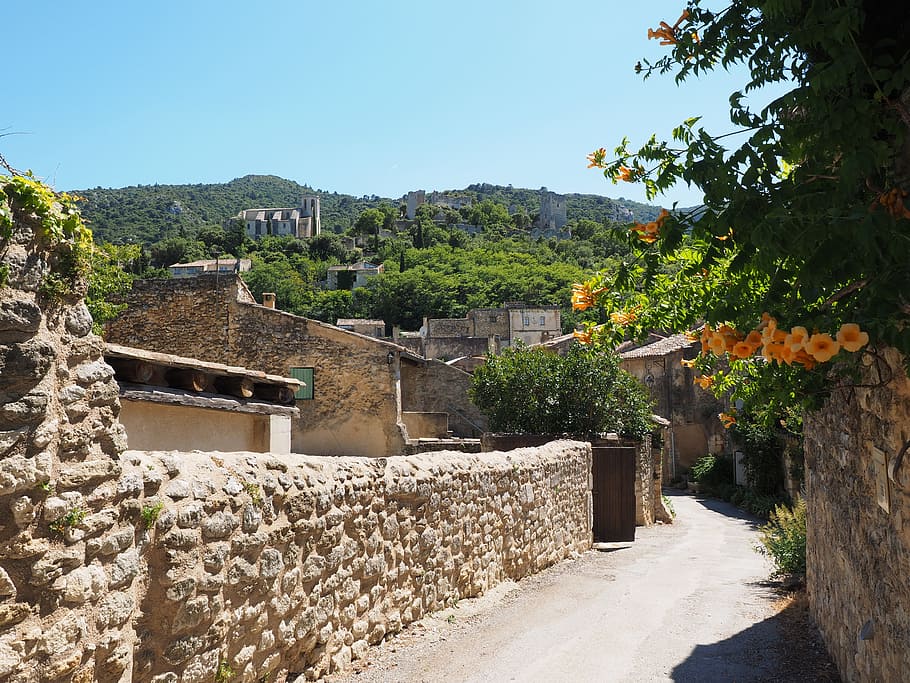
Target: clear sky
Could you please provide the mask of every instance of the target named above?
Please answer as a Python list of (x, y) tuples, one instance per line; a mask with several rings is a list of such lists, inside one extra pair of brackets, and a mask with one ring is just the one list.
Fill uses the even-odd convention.
[[(643, 188), (627, 184), (613, 185), (596, 170), (586, 168), (585, 154), (602, 145), (611, 151), (625, 135), (638, 144), (654, 133), (663, 138), (687, 116), (704, 115), (709, 130), (728, 131), (728, 96), (743, 80), (720, 70), (709, 79), (677, 87), (670, 75), (643, 80), (632, 70), (639, 57), (657, 58), (664, 49), (646, 38), (648, 27), (675, 21), (684, 3), (606, 0), (413, 2), (400, 0), (237, 1), (184, 0), (67, 2), (31, 0), (10, 3), (3, 9), (3, 100), (0, 109), (0, 151), (13, 167), (32, 170), (60, 190), (150, 184), (225, 182), (247, 174), (274, 174), (327, 191), (397, 197), (412, 189), (455, 189), (480, 182), (645, 200)], [(683, 186), (654, 203), (697, 204), (701, 196)]]

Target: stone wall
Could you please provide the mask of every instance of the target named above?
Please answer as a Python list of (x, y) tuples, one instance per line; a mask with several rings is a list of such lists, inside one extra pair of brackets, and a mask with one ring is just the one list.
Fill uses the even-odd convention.
[(402, 401), (402, 409), (406, 411), (445, 412), (449, 414), (449, 429), (458, 437), (479, 437), (488, 427), (488, 420), (469, 399), (468, 392), (472, 379), (471, 375), (463, 371), (436, 360), (428, 360), (425, 364), (402, 362), (401, 367)]
[(293, 422), (292, 448), (295, 452), (328, 455), (360, 455), (381, 456), (402, 453), (406, 438), (400, 418), (399, 346), (256, 304), (239, 278), (208, 276), (181, 280), (137, 281), (127, 299), (128, 309), (106, 326), (105, 336), (111, 342), (289, 376), (291, 367), (314, 367), (314, 399), (296, 401), (301, 416)]
[(886, 350), (881, 359), (864, 368), (864, 386), (835, 391), (822, 409), (806, 417), (804, 433), (808, 514), (807, 579), (812, 614), (845, 681), (904, 681), (910, 668), (910, 526), (910, 464), (905, 456), (910, 432), (910, 384), (897, 351)]
[(653, 449), (650, 438), (646, 438), (642, 441), (628, 442), (623, 445), (633, 445), (636, 449), (635, 486), (636, 518), (636, 526), (650, 526), (659, 520), (666, 521), (661, 513), (663, 506), (660, 485), (662, 468), (661, 453)]
[[(126, 452), (122, 463), (89, 481), (86, 468), (63, 470), (52, 479), (58, 493), (26, 505), (20, 496), (7, 501), (23, 531), (3, 557), (0, 590), (9, 597), (0, 609), (0, 680), (189, 683), (210, 683), (219, 669), (233, 671), (232, 681), (259, 681), (264, 676), (304, 673), (309, 680), (345, 666), (382, 638), (428, 612), (480, 594), (504, 579), (520, 579), (591, 546), (590, 448), (586, 443), (560, 442), (538, 449), (486, 454), (432, 453), (381, 459), (233, 453)], [(59, 538), (42, 538), (48, 522), (78, 497), (78, 504), (98, 510), (66, 527)]]
[(148, 589), (142, 600), (137, 627), (143, 636), (133, 680), (210, 681), (220, 660), (227, 662), (243, 682), (273, 673), (304, 672), (311, 679), (363, 655), (368, 646), (428, 612), (481, 593), (506, 578), (519, 579), (590, 546), (590, 451), (586, 445), (565, 442), (542, 449), (506, 454), (465, 455), (450, 453), (426, 454), (382, 460), (296, 456), (278, 459), (236, 454), (134, 454), (136, 472), (155, 471), (164, 482), (157, 492), (146, 487), (145, 510), (157, 500), (165, 503), (143, 552)]
[(474, 331), (472, 321), (466, 319), (429, 319), (426, 323), (428, 337), (451, 337), (474, 336)]
[[(29, 220), (18, 215), (11, 238), (0, 246), (0, 263), (10, 270), (6, 284), (0, 288), (0, 556), (0, 681), (90, 680), (118, 681), (130, 661), (135, 632), (129, 620), (135, 602), (136, 552), (132, 525), (122, 523), (114, 502), (122, 472), (120, 456), (126, 436), (116, 417), (119, 413), (118, 390), (111, 368), (103, 362), (101, 339), (91, 333), (92, 320), (80, 297), (85, 284), (78, 282), (62, 300), (42, 297), (41, 284), (54, 266), (54, 256), (45, 250)], [(102, 544), (97, 541), (102, 533), (107, 540)]]
[(431, 337), (422, 341), (421, 354), (430, 359), (452, 360), (463, 357), (486, 356), (489, 351), (498, 352), (498, 341), (487, 337)]
[(493, 336), (497, 336), (506, 341), (510, 335), (510, 322), (508, 310), (504, 308), (480, 308), (470, 310), (466, 316), (471, 322), (471, 335), (479, 337), (486, 338)]

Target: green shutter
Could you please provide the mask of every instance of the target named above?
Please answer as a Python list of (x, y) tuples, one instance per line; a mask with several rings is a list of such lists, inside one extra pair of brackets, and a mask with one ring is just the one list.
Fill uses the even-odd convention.
[(299, 400), (311, 400), (314, 396), (314, 368), (290, 368), (290, 376), (304, 383), (295, 394), (295, 398)]

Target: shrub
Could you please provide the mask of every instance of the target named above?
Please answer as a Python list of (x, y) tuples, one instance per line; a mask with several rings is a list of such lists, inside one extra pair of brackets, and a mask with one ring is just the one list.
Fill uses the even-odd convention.
[(145, 528), (150, 530), (154, 526), (164, 507), (163, 502), (158, 502), (153, 505), (144, 506), (141, 511), (141, 518)]
[(662, 500), (665, 506), (669, 512), (672, 518), (676, 518), (676, 512), (674, 507), (670, 498), (665, 495), (662, 495)]
[(742, 416), (732, 429), (735, 438), (744, 453), (743, 463), (750, 488), (760, 495), (774, 495), (784, 490), (783, 451), (783, 444), (775, 430), (749, 418), (749, 416)]
[(608, 432), (615, 432), (628, 437), (643, 439), (651, 430), (650, 416), (652, 407), (646, 388), (631, 375), (620, 368), (618, 356), (613, 353), (575, 345), (563, 357), (542, 349), (519, 346), (505, 349), (499, 356), (488, 356), (486, 363), (475, 372), (470, 393), (472, 401), (488, 417), (491, 430), (510, 433), (569, 434), (581, 437), (589, 437)]
[(760, 529), (760, 545), (758, 551), (771, 558), (775, 565), (774, 575), (804, 574), (806, 570), (806, 504), (802, 498), (798, 498), (792, 508), (782, 505), (777, 505), (770, 514), (769, 522)]
[(702, 491), (729, 500), (735, 492), (734, 470), (732, 460), (728, 457), (709, 454), (698, 459), (691, 468), (690, 474), (699, 485)]

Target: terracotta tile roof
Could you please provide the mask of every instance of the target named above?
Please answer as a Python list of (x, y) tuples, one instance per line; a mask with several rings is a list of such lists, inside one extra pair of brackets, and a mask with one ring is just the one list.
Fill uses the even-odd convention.
[(629, 347), (624, 344), (617, 349), (623, 359), (658, 357), (668, 355), (687, 348), (697, 343), (690, 340), (685, 334), (676, 334), (666, 337), (660, 338), (654, 341), (639, 346)]

